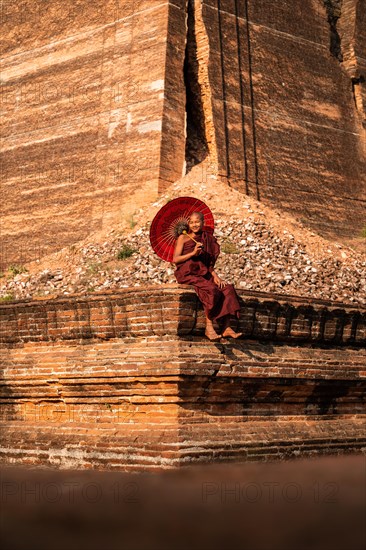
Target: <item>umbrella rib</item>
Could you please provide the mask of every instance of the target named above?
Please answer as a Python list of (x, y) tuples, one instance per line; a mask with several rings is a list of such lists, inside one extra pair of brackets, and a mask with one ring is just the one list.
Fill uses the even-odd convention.
[(193, 211), (194, 213), (194, 209), (195, 209), (197, 204), (202, 203), (200, 202), (203, 202), (198, 199), (195, 200), (195, 201), (190, 207), (188, 211), (190, 216)]

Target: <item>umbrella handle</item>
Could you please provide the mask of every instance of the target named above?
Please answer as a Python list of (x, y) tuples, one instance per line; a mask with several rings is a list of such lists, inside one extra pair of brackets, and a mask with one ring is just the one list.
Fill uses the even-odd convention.
[(184, 231), (182, 233), (186, 235), (197, 244), (203, 244), (197, 241), (188, 234), (186, 230), (182, 230)]

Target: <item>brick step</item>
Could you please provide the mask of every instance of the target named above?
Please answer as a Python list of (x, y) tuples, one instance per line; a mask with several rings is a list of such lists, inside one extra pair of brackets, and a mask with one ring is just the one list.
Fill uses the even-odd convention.
[(177, 430), (175, 424), (165, 425), (159, 430), (152, 430), (148, 423), (141, 429), (135, 429), (133, 433), (127, 429), (103, 428), (85, 424), (58, 432), (57, 428), (42, 424), (37, 425), (37, 431), (32, 430), (33, 424), (10, 423), (3, 431), (0, 460), (9, 464), (15, 462), (19, 463), (46, 464), (56, 467), (110, 468), (127, 469), (131, 468), (146, 469), (161, 467), (171, 467), (185, 464), (230, 461), (240, 462), (251, 460), (286, 458), (291, 456), (338, 453), (362, 450), (366, 446), (365, 427), (365, 418), (338, 421), (258, 422), (220, 426), (201, 424), (187, 430)]

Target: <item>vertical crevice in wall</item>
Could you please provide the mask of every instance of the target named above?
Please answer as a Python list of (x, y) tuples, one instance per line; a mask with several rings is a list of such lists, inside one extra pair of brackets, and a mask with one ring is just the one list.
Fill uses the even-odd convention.
[[(247, 149), (246, 123), (245, 108), (245, 102), (243, 70), (243, 54), (242, 49), (240, 28), (239, 19), (239, 7), (238, 0), (235, 0), (235, 22), (237, 46), (238, 58), (238, 77), (240, 88), (241, 119), (243, 150), (243, 173), (245, 184), (245, 193), (249, 196), (249, 176), (248, 178), (249, 167)], [(249, 15), (246, 12), (247, 20)]]
[(199, 70), (197, 54), (197, 45), (195, 29), (195, 25), (194, 4), (193, 0), (188, 0), (188, 17), (187, 40), (184, 65), (184, 76), (186, 92), (186, 148), (185, 152), (186, 162), (186, 170), (188, 173), (193, 166), (203, 161), (208, 156), (208, 146), (205, 131), (205, 117), (202, 102), (202, 93), (198, 75)]
[(209, 155), (212, 164), (217, 165), (216, 143), (211, 101), (211, 92), (208, 73), (209, 53), (209, 44), (202, 16), (203, 3), (199, 0), (188, 0), (187, 31), (187, 39), (184, 66), (184, 77), (186, 93), (186, 172), (190, 171), (192, 167), (201, 162)]
[(341, 45), (341, 38), (338, 31), (337, 27), (337, 23), (341, 15), (342, 5), (342, 0), (323, 0), (327, 13), (327, 17), (330, 29), (330, 54), (341, 62), (343, 61), (343, 57)]
[(227, 86), (225, 68), (224, 45), (224, 37), (222, 17), (221, 8), (221, 0), (217, 0), (218, 29), (218, 33), (221, 71), (222, 97), (223, 120), (224, 130), (224, 136), (225, 140), (224, 144), (225, 150), (225, 169), (226, 171), (225, 176), (229, 179), (231, 175), (230, 158), (230, 152), (229, 148), (230, 142), (229, 138), (228, 117), (227, 94)]
[(338, 22), (338, 29), (342, 42), (342, 61), (341, 66), (351, 80), (354, 103), (358, 115), (364, 128), (366, 125), (366, 110), (363, 98), (364, 94), (363, 90), (365, 86), (365, 77), (356, 54), (355, 49), (358, 38), (357, 19), (357, 11), (360, 5), (358, 0), (342, 0), (342, 12)]
[(364, 110), (362, 92), (361, 86), (365, 83), (365, 79), (363, 75), (358, 77), (354, 77), (351, 79), (352, 83), (352, 88), (354, 100), (357, 112), (362, 116), (363, 120), (362, 124), (365, 129), (366, 127), (366, 120)]
[(252, 66), (252, 43), (250, 27), (249, 16), (249, 11), (248, 0), (245, 0), (246, 26), (246, 37), (248, 56), (249, 83), (250, 97), (251, 115), (252, 137), (253, 147), (254, 173), (255, 181), (254, 179), (256, 194), (256, 198), (259, 202), (261, 199), (259, 185), (259, 172), (258, 161), (257, 146), (256, 123), (255, 103), (254, 96), (253, 71)]

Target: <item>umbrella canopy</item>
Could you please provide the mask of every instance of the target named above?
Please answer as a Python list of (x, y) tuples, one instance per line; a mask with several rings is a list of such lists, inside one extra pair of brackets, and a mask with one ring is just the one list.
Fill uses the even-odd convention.
[(165, 261), (172, 262), (175, 245), (177, 237), (177, 226), (181, 223), (189, 220), (190, 215), (194, 212), (201, 212), (204, 216), (204, 223), (203, 230), (213, 233), (214, 225), (214, 219), (212, 213), (206, 204), (197, 198), (191, 197), (180, 197), (172, 200), (162, 207), (153, 219), (150, 230), (150, 242), (153, 249), (157, 255)]

